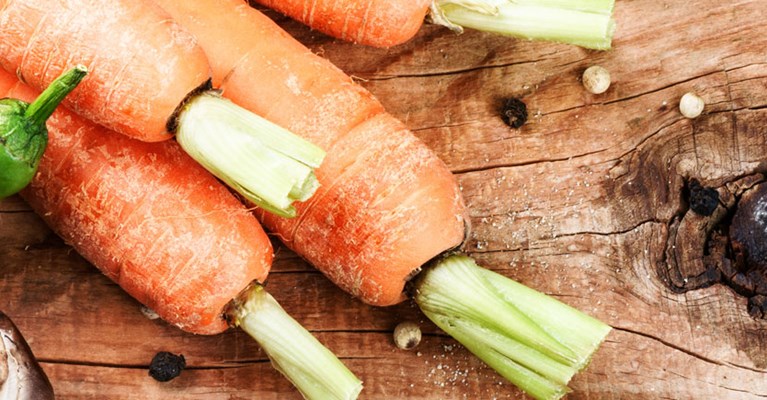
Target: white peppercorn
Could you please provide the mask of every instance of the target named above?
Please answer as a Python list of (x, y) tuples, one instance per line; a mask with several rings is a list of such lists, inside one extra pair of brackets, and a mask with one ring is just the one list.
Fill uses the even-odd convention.
[(601, 94), (608, 90), (611, 83), (611, 79), (609, 71), (603, 67), (597, 65), (589, 67), (585, 70), (582, 76), (582, 82), (587, 91), (593, 94)]
[(695, 118), (701, 115), (705, 105), (704, 101), (701, 97), (694, 93), (688, 92), (683, 95), (680, 101), (679, 105), (679, 109), (682, 115), (688, 118)]
[(415, 348), (420, 343), (422, 335), (419, 326), (413, 322), (406, 321), (399, 324), (395, 327), (393, 335), (395, 344), (399, 349), (408, 350)]

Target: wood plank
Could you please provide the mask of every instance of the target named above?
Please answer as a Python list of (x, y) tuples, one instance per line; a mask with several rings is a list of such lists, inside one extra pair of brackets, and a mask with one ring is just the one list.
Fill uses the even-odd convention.
[[(390, 49), (365, 48), (333, 40), (274, 13), (268, 13), (297, 38), (359, 80), (445, 160), (458, 177), (470, 209), (473, 231), (464, 248), (485, 266), (560, 299), (607, 322), (615, 328), (586, 371), (575, 377), (570, 399), (753, 399), (767, 397), (767, 322), (748, 316), (745, 298), (721, 283), (690, 291), (676, 286), (707, 267), (706, 239), (726, 221), (744, 188), (766, 179), (767, 170), (767, 11), (761, 1), (699, 2), (640, 0), (616, 2), (618, 29), (612, 51), (598, 52), (562, 45), (510, 39), (469, 31), (459, 37), (439, 27), (424, 26), (412, 42)], [(0, 306), (21, 328), (49, 376), (60, 399), (161, 399), (301, 398), (271, 366), (262, 350), (240, 330), (209, 337), (191, 335), (144, 316), (139, 305), (54, 235), (17, 196), (0, 201)], [(277, 259), (267, 287), (287, 311), (338, 354), (366, 382), (362, 399), (413, 399), (525, 398), (426, 319), (412, 303), (382, 309), (364, 305), (342, 292), (294, 254), (277, 244)], [(161, 385), (147, 375), (147, 364), (158, 350), (185, 354), (189, 368), (176, 380)], [(693, 178), (719, 191), (723, 203), (713, 217), (703, 217), (690, 210), (686, 187)], [(508, 129), (496, 114), (499, 99), (511, 96), (522, 98), (532, 113), (522, 129)], [(397, 351), (390, 338), (394, 326), (405, 319), (420, 322), (426, 336), (416, 351)], [(578, 81), (583, 69), (597, 63), (607, 67), (613, 76), (612, 88), (603, 95), (587, 94)], [(708, 102), (704, 115), (694, 121), (682, 118), (675, 107), (683, 92), (695, 90)]]

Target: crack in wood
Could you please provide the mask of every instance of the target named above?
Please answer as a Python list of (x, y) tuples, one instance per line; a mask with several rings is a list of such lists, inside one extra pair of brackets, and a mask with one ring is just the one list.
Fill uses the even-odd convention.
[(745, 393), (759, 397), (766, 398), (767, 398), (767, 394), (764, 394), (756, 393), (752, 391), (731, 387), (723, 385), (719, 385), (719, 387), (724, 388), (722, 389), (729, 390), (735, 392), (741, 393)]
[(500, 64), (482, 65), (474, 67), (433, 72), (417, 74), (380, 75), (362, 78), (367, 82), (379, 82), (397, 79), (427, 78), (460, 75), (484, 70), (501, 69), (522, 65), (533, 64), (549, 60), (547, 58), (543, 57), (532, 60), (528, 60), (518, 61)]
[(508, 163), (490, 164), (483, 167), (479, 167), (460, 169), (452, 169), (451, 172), (456, 175), (482, 172), (490, 170), (508, 168), (515, 168), (522, 167), (544, 163), (571, 162), (575, 160), (599, 154), (609, 150), (610, 149), (600, 149), (598, 150), (582, 153), (581, 153), (566, 157), (545, 159), (538, 159), (515, 163)]
[[(651, 334), (628, 328), (612, 325), (613, 329), (627, 333), (637, 335), (652, 340), (672, 349), (683, 353), (707, 363), (719, 366), (724, 366), (729, 365), (734, 367), (741, 368), (740, 366), (733, 366), (733, 365), (724, 363), (697, 353), (691, 350), (674, 344), (657, 336)], [(767, 371), (761, 370), (749, 369), (756, 372), (767, 372)]]
[(678, 86), (713, 75), (723, 72), (720, 70), (715, 70), (713, 71), (705, 72), (680, 81), (676, 81), (665, 85), (641, 92), (634, 94), (615, 99), (605, 101), (603, 104), (608, 105), (619, 103), (639, 98), (640, 97), (660, 92), (673, 87)]

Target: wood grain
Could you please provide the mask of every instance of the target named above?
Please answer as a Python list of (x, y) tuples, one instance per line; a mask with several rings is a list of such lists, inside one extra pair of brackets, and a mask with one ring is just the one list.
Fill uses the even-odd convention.
[[(565, 45), (524, 41), (471, 32), (458, 36), (438, 27), (424, 26), (414, 41), (392, 49), (371, 49), (334, 41), (274, 13), (268, 14), (303, 42), (359, 80), (445, 160), (458, 177), (471, 212), (473, 230), (465, 249), (485, 266), (560, 299), (607, 322), (615, 328), (586, 371), (575, 377), (570, 399), (751, 399), (767, 397), (767, 322), (748, 316), (745, 298), (721, 283), (694, 289), (687, 284), (706, 269), (706, 241), (728, 215), (745, 187), (765, 180), (767, 166), (767, 9), (759, 0), (727, 2), (699, 1), (618, 0), (616, 6), (617, 31), (613, 51), (596, 52)], [(287, 381), (271, 368), (264, 353), (244, 333), (234, 330), (214, 337), (192, 336), (142, 315), (140, 306), (48, 230), (18, 197), (0, 201), (0, 308), (15, 321), (42, 362), (60, 399), (246, 399), (300, 399)], [(268, 289), (294, 317), (331, 348), (366, 382), (362, 399), (500, 399), (525, 397), (425, 319), (411, 303), (383, 309), (363, 305), (338, 289), (292, 253), (280, 246)], [(189, 369), (170, 383), (157, 383), (147, 375), (147, 365), (157, 351), (184, 353)], [(722, 197), (720, 208), (710, 219), (690, 211), (685, 189), (692, 178), (718, 191)], [(499, 100), (511, 96), (523, 98), (531, 113), (528, 123), (516, 131), (505, 126), (496, 113)], [(426, 337), (416, 351), (397, 351), (390, 338), (394, 326), (405, 319), (420, 322)], [(614, 81), (604, 95), (590, 95), (580, 86), (579, 75), (593, 63), (607, 67)], [(676, 109), (680, 96), (694, 90), (707, 101), (703, 117), (685, 120)]]

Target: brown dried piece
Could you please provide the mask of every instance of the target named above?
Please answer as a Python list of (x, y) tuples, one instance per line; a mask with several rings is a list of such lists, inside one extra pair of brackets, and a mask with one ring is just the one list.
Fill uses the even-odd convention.
[(0, 400), (54, 400), (54, 395), (52, 385), (36, 360), (30, 348), (21, 333), (11, 320), (4, 313), (0, 312)]

